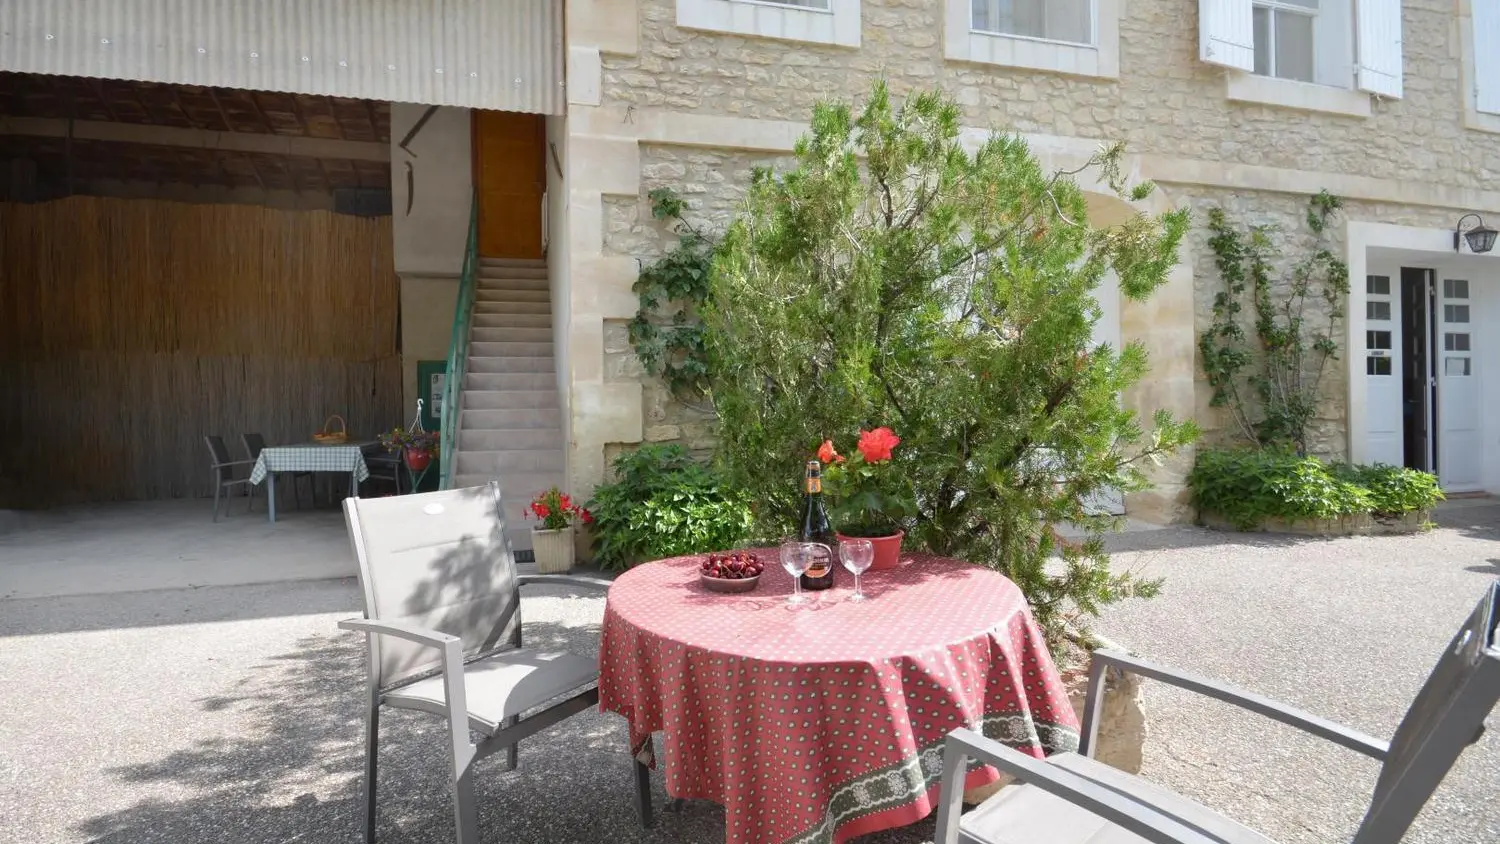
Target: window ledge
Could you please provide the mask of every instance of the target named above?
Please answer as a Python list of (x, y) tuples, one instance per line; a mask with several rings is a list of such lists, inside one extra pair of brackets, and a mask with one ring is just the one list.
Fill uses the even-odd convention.
[(1097, 46), (971, 30), (970, 24), (972, 11), (970, 0), (945, 0), (944, 51), (946, 59), (992, 65), (1022, 68), (1078, 76), (1111, 79), (1119, 79), (1119, 44), (1118, 23), (1121, 0), (1099, 0), (1095, 3)]
[(1227, 98), (1233, 101), (1247, 102), (1293, 109), (1367, 118), (1371, 115), (1370, 94), (1361, 91), (1256, 75), (1240, 72), (1230, 72), (1227, 77)]
[(1468, 129), (1484, 132), (1500, 134), (1500, 114), (1493, 114), (1477, 111), (1471, 103), (1465, 108), (1464, 121), (1464, 126)]
[(783, 40), (857, 47), (861, 45), (861, 17), (860, 0), (830, 0), (828, 9), (808, 8), (755, 0), (676, 0), (676, 21), (680, 27)]

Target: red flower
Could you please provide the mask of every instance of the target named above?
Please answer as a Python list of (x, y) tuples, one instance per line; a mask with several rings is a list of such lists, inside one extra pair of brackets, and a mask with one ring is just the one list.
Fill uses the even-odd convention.
[(825, 440), (817, 451), (818, 458), (825, 464), (831, 464), (837, 462), (843, 462), (845, 459), (842, 455), (838, 454), (831, 440)]
[(574, 509), (570, 496), (566, 494), (562, 494), (559, 499), (560, 509), (564, 511), (570, 511)]
[(578, 513), (581, 520), (584, 524), (591, 524), (594, 520), (592, 515), (587, 509), (579, 508)]
[(902, 441), (887, 427), (880, 427), (870, 431), (861, 431), (858, 444), (859, 451), (867, 463), (875, 463), (887, 461), (891, 458), (892, 449)]
[(532, 504), (531, 508), (538, 518), (544, 519), (550, 515), (551, 511), (549, 507), (544, 503), (537, 501)]

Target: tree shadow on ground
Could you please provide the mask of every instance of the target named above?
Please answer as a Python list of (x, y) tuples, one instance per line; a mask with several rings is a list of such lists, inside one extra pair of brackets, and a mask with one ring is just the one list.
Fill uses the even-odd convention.
[(1105, 550), (1110, 553), (1118, 553), (1203, 548), (1228, 545), (1252, 548), (1287, 548), (1333, 541), (1343, 537), (1324, 537), (1282, 533), (1226, 531), (1191, 525), (1178, 525), (1158, 529), (1106, 534), (1104, 538)]
[[(305, 638), (294, 651), (264, 660), (231, 691), (198, 701), (206, 711), (240, 711), (249, 726), (235, 735), (189, 738), (154, 762), (104, 771), (104, 778), (149, 785), (154, 796), (121, 811), (99, 815), (81, 823), (76, 831), (102, 844), (328, 842), (361, 842), (361, 788), (365, 655), (363, 637), (331, 629), (328, 634)], [(482, 762), (475, 781), (482, 841), (596, 844), (601, 841), (682, 844), (723, 840), (723, 813), (713, 804), (692, 801), (678, 813), (658, 811), (656, 829), (641, 830), (632, 801), (632, 773), (623, 718), (587, 711), (521, 744), (519, 771), (503, 771), (503, 753)], [(454, 840), (442, 719), (421, 713), (386, 709), (382, 715), (378, 840), (385, 844), (413, 844)], [(578, 625), (530, 621), (524, 627), (528, 646), (597, 654), (598, 623)], [(915, 844), (931, 840), (931, 821), (861, 840), (870, 844)], [(660, 808), (666, 800), (660, 771), (653, 776), (654, 799)], [(580, 601), (548, 588), (542, 595)], [(168, 733), (159, 738), (165, 746), (179, 740)]]

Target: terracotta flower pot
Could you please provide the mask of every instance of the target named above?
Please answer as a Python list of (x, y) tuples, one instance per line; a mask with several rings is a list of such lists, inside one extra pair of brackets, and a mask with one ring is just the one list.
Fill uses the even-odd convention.
[(575, 547), (572, 526), (563, 529), (549, 530), (535, 528), (531, 530), (535, 559), (538, 573), (560, 573), (569, 571), (573, 566), (575, 558)]
[(403, 452), (403, 458), (408, 468), (415, 472), (419, 472), (425, 470), (429, 466), (432, 459), (432, 453), (429, 451), (419, 451), (411, 449), (405, 449)]
[(848, 537), (842, 534), (836, 534), (839, 540), (858, 538), (868, 539), (873, 544), (874, 554), (870, 570), (879, 570), (892, 569), (902, 565), (900, 557), (901, 544), (904, 537), (904, 531), (899, 531), (895, 534), (881, 537)]

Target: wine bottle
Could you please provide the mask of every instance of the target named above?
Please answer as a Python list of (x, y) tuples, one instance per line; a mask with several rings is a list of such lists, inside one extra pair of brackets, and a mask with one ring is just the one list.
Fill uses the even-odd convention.
[(806, 572), (800, 577), (802, 589), (814, 591), (830, 589), (833, 585), (838, 543), (829, 522), (822, 495), (821, 466), (818, 460), (810, 460), (806, 465), (805, 496), (798, 541), (814, 545), (813, 558)]

